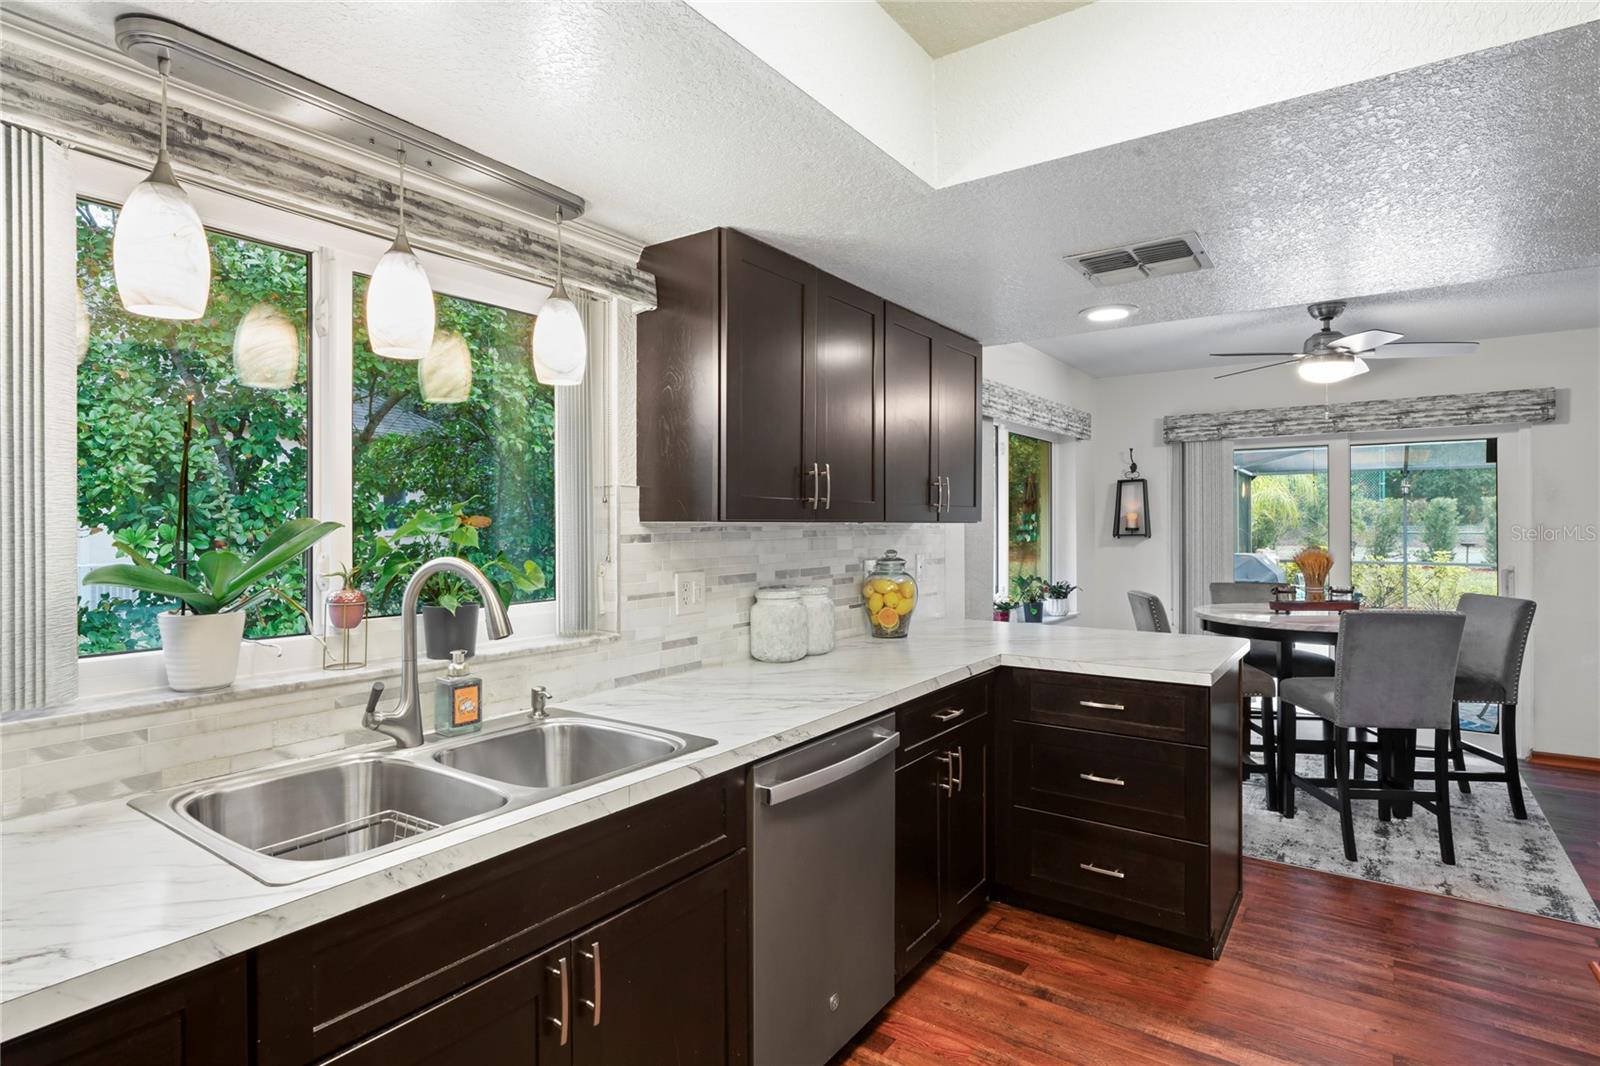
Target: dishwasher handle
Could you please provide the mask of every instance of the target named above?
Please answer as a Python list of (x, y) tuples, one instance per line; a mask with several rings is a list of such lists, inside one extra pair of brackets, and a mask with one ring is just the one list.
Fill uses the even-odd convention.
[(766, 806), (775, 806), (818, 790), (841, 780), (890, 755), (899, 747), (900, 733), (893, 732), (871, 747), (837, 762), (797, 778), (772, 785), (758, 785), (757, 790)]

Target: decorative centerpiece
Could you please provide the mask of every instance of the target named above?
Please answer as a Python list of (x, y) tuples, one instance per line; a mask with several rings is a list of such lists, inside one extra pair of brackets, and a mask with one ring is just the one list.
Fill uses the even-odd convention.
[(1304, 580), (1307, 600), (1323, 600), (1327, 598), (1327, 582), (1332, 566), (1332, 559), (1330, 554), (1322, 548), (1313, 546), (1302, 549), (1293, 559)]
[(892, 549), (885, 552), (862, 582), (862, 594), (871, 636), (875, 638), (902, 638), (908, 635), (910, 619), (918, 599), (918, 589), (914, 578), (906, 572), (906, 562)]

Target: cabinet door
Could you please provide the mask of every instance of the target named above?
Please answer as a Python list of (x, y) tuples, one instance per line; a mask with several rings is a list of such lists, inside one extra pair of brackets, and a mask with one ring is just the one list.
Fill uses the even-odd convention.
[(887, 496), (887, 520), (893, 522), (925, 522), (938, 520), (939, 512), (936, 507), (938, 492), (934, 482), (933, 352), (938, 326), (893, 304), (885, 306), (885, 489)]
[(821, 275), (815, 361), (815, 446), (810, 460), (822, 464), (824, 497), (816, 516), (837, 521), (880, 521), (884, 519), (883, 338), (884, 301), (829, 275)]
[(944, 894), (942, 881), (945, 797), (950, 786), (948, 765), (942, 749), (936, 748), (896, 769), (896, 894), (895, 905), (896, 977), (897, 981), (915, 967), (941, 938)]
[[(468, 1062), (485, 1066), (552, 1066), (571, 1062), (572, 1031), (576, 1023), (569, 944), (565, 944), (511, 966), (322, 1061), (340, 1066), (447, 1066)], [(563, 1027), (569, 1031), (567, 1041), (562, 1040)]]
[(975, 341), (941, 328), (935, 337), (933, 349), (933, 410), (935, 441), (934, 476), (944, 478), (944, 507), (939, 517), (942, 522), (977, 522), (981, 515), (981, 348)]
[(798, 520), (815, 516), (806, 501), (816, 491), (811, 474), (811, 355), (814, 350), (818, 273), (813, 267), (728, 229), (723, 238), (723, 442), (722, 520)]
[(947, 811), (942, 916), (946, 930), (953, 928), (982, 902), (989, 877), (989, 828), (987, 818), (991, 798), (989, 794), (992, 761), (991, 722), (986, 716), (955, 730), (938, 745), (951, 755), (951, 790), (945, 799)]
[(68, 1063), (79, 1066), (225, 1066), (250, 1062), (250, 1027), (245, 957), (238, 956), (6, 1043), (0, 1051), (6, 1066), (43, 1066)]
[(658, 1066), (711, 1066), (749, 1061), (749, 944), (748, 865), (743, 850), (577, 935), (572, 942), (576, 972), (573, 1044), (577, 1066), (649, 1063)]

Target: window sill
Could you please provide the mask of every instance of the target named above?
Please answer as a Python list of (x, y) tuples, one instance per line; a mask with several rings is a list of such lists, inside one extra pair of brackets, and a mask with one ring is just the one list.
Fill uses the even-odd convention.
[[(347, 685), (353, 682), (392, 681), (400, 676), (399, 658), (371, 663), (363, 668), (340, 671), (320, 669), (280, 673), (236, 683), (225, 688), (200, 692), (178, 692), (161, 687), (82, 699), (52, 707), (13, 711), (0, 715), (0, 735), (21, 733), (39, 729), (107, 721), (147, 714)], [(490, 642), (473, 657), (473, 663), (488, 663), (524, 656), (563, 652), (611, 643), (620, 639), (619, 633), (595, 632), (572, 636), (543, 636)], [(420, 659), (419, 674), (423, 680), (442, 674), (447, 663)]]

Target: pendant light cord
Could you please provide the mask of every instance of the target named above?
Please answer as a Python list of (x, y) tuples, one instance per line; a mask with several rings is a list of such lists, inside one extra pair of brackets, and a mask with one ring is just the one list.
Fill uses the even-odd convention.
[(170, 57), (161, 55), (158, 59), (158, 68), (160, 79), (160, 117), (159, 150), (163, 157), (167, 151), (168, 97), (168, 85), (170, 65)]
[(559, 294), (563, 291), (562, 274), (562, 207), (557, 204), (556, 211), (557, 262), (557, 275), (554, 293)]
[(398, 195), (399, 207), (399, 228), (403, 235), (405, 227), (405, 196), (406, 188), (405, 179), (406, 175), (405, 160), (405, 150), (403, 145), (398, 149), (399, 177), (399, 191)]

